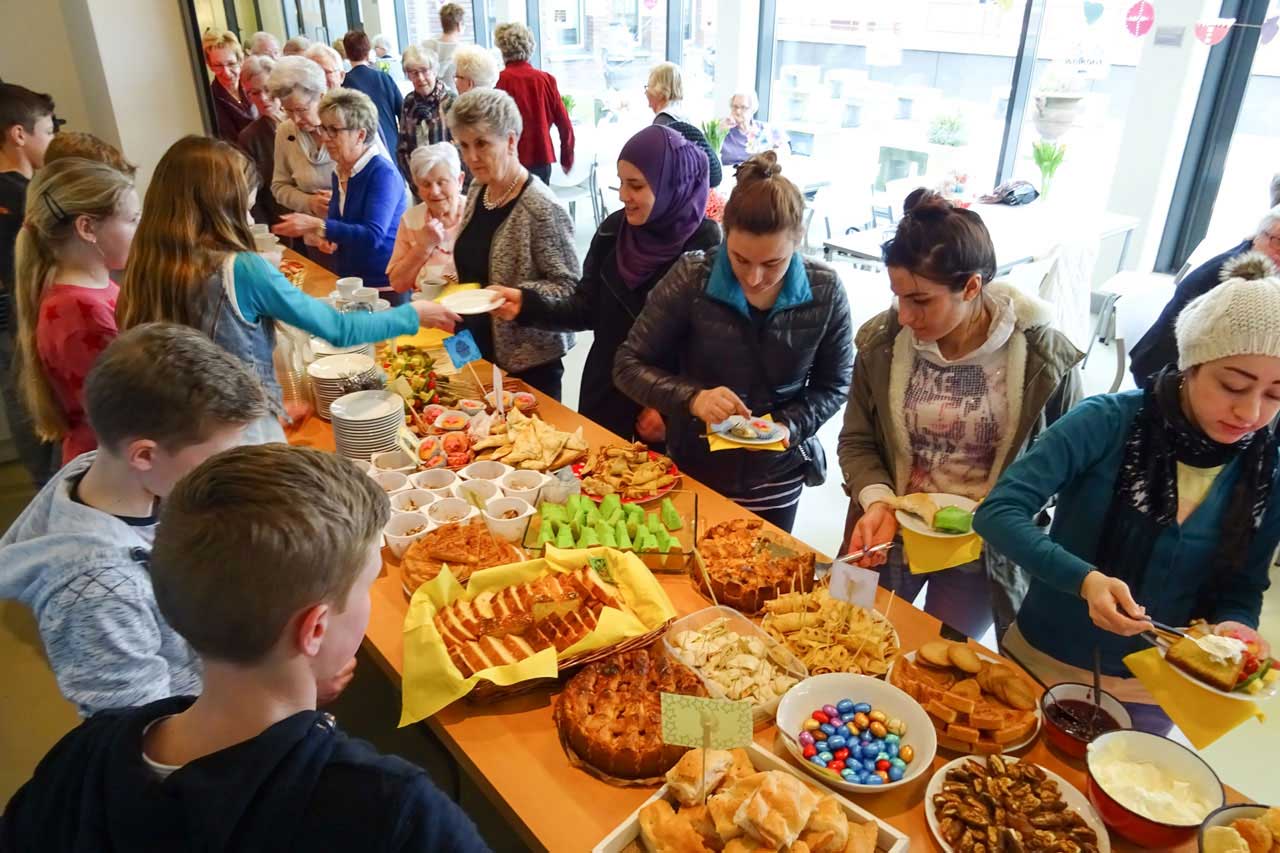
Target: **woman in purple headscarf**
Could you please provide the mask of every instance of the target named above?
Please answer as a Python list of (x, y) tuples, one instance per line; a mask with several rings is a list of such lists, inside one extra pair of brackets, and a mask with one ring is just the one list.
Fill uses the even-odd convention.
[(641, 130), (628, 141), (619, 154), (618, 171), (622, 209), (611, 214), (598, 228), (586, 257), (580, 286), (568, 297), (551, 298), (531, 290), (493, 286), (506, 300), (494, 313), (500, 319), (551, 330), (591, 330), (595, 337), (584, 367), (579, 400), (579, 412), (624, 438), (636, 437), (651, 443), (665, 439), (663, 420), (654, 409), (641, 407), (614, 386), (612, 378), (614, 356), (643, 308), (649, 293), (684, 252), (714, 250), (722, 240), (719, 225), (704, 217), (708, 191), (708, 159), (697, 146), (669, 128), (654, 125)]

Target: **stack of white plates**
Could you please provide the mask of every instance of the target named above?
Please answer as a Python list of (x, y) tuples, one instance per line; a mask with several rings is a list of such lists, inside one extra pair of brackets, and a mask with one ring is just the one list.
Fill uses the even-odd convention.
[(346, 393), (343, 386), (350, 380), (362, 380), (376, 378), (376, 364), (373, 358), (360, 352), (320, 357), (306, 368), (312, 384), (318, 414), (321, 418), (329, 419), (331, 404)]
[(345, 395), (332, 402), (330, 410), (337, 452), (351, 459), (368, 459), (375, 453), (396, 449), (398, 432), (404, 424), (404, 401), (398, 394), (384, 390), (368, 390)]
[(366, 355), (371, 358), (375, 358), (375, 344), (371, 343), (349, 347), (338, 347), (319, 337), (311, 337), (309, 343), (312, 353), (316, 359), (334, 355), (357, 353)]

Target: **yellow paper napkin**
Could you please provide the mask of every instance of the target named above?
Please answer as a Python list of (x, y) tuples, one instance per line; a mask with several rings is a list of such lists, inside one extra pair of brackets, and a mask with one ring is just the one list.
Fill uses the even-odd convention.
[(983, 541), (975, 532), (959, 537), (938, 537), (925, 535), (902, 526), (900, 530), (909, 570), (913, 574), (924, 574), (940, 571), (969, 563), (980, 557)]
[[(658, 628), (677, 614), (660, 583), (637, 555), (612, 549), (561, 550), (548, 545), (544, 558), (474, 572), (465, 588), (457, 582), (447, 567), (435, 579), (419, 588), (412, 597), (404, 624), (404, 660), (401, 726), (425, 719), (469, 692), (481, 678), (503, 687), (530, 679), (558, 676), (558, 659), (608, 647)], [(552, 647), (516, 663), (488, 668), (465, 678), (449, 658), (444, 642), (434, 624), (436, 612), (458, 600), (470, 600), (483, 593), (530, 581), (548, 572), (568, 573), (585, 566), (592, 556), (605, 559), (608, 572), (630, 612), (605, 607), (594, 630), (558, 655)]]
[(1197, 749), (1203, 749), (1251, 718), (1264, 719), (1255, 703), (1221, 696), (1184, 678), (1165, 661), (1158, 649), (1151, 648), (1125, 656), (1123, 662)]
[[(745, 445), (731, 441), (718, 434), (708, 431), (706, 435), (709, 445), (710, 451), (735, 450), (758, 451), (770, 451), (777, 452), (787, 449), (787, 445), (781, 440), (767, 444), (755, 445)], [(759, 415), (760, 419), (772, 422), (772, 414)]]

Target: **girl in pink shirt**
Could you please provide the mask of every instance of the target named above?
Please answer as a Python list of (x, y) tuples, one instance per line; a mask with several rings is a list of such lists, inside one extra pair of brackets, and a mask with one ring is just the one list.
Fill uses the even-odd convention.
[(118, 290), (109, 273), (124, 268), (140, 215), (140, 205), (132, 178), (101, 162), (71, 157), (57, 160), (38, 172), (28, 189), (26, 217), (16, 245), (14, 293), (16, 304), (21, 393), (40, 437), (46, 441), (62, 441), (62, 463), (96, 447), (96, 440), (83, 408), (83, 384), (98, 355), (116, 335), (115, 309)]

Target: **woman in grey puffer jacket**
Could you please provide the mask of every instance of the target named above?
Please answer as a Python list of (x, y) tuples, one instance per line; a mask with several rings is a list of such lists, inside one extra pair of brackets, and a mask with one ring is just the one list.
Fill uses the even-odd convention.
[[(826, 459), (815, 433), (840, 408), (849, 387), (853, 361), (851, 320), (845, 292), (834, 270), (820, 262), (804, 260), (797, 251), (802, 235), (803, 198), (794, 184), (782, 177), (775, 155), (771, 151), (744, 162), (724, 214), (725, 241), (719, 252), (686, 254), (654, 290), (614, 362), (614, 384), (642, 405), (658, 409), (667, 421), (668, 450), (680, 469), (784, 530), (791, 530), (803, 485), (817, 485), (825, 479)], [(706, 436), (708, 426), (735, 414), (772, 417), (790, 430), (790, 446), (780, 453), (731, 449), (711, 454)]]

